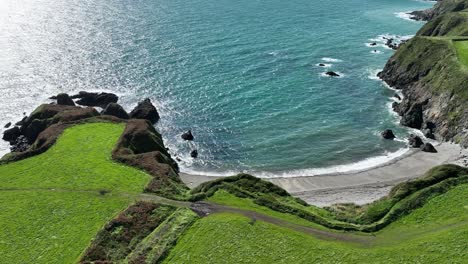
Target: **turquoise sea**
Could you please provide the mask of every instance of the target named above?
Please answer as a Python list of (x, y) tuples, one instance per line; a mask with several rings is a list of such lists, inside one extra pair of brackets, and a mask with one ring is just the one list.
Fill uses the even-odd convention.
[[(383, 129), (392, 128), (400, 138), (410, 132), (398, 125), (398, 119), (389, 109), (394, 92), (374, 77), (394, 51), (384, 47), (382, 36), (404, 38), (414, 34), (423, 24), (405, 19), (401, 12), (429, 8), (434, 3), (414, 0), (195, 0), (1, 0), (0, 5), (0, 125), (21, 118), (23, 110), (28, 112), (57, 92), (96, 91), (110, 91), (118, 94), (124, 107), (130, 110), (138, 100), (148, 97), (154, 101), (160, 111), (162, 119), (157, 126), (172, 154), (181, 159), (180, 164), (183, 171), (195, 173), (222, 174), (245, 171), (261, 176), (297, 176), (364, 168), (400, 155), (406, 150), (404, 141), (384, 141), (379, 134)], [(179, 135), (191, 128), (196, 140), (191, 143), (184, 142)], [(322, 75), (327, 69), (341, 73), (341, 78), (332, 78)], [(200, 154), (197, 159), (190, 158), (189, 151), (196, 148)], [(377, 46), (369, 47), (371, 42), (377, 42)], [(323, 62), (328, 68), (317, 66)]]

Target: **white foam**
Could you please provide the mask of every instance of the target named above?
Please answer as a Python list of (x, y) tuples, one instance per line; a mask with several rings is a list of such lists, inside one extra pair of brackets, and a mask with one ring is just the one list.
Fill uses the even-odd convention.
[(376, 54), (380, 54), (383, 52), (379, 50), (373, 50), (369, 53)]
[[(409, 148), (402, 148), (394, 152), (388, 152), (382, 155), (365, 159), (357, 162), (329, 167), (315, 168), (304, 169), (281, 172), (273, 172), (251, 171), (243, 171), (244, 173), (248, 173), (261, 178), (299, 177), (310, 176), (314, 176), (328, 174), (341, 174), (350, 172), (367, 170), (384, 164), (389, 162), (405, 154), (409, 151)], [(182, 172), (195, 175), (216, 176), (229, 176), (241, 173), (238, 171), (226, 171), (222, 173), (206, 171), (199, 171), (186, 168), (182, 168)]]
[(371, 70), (373, 69), (369, 69), (367, 70), (369, 74), (368, 77), (369, 79), (374, 80), (381, 81), (381, 80), (377, 75), (378, 73), (382, 71), (382, 69), (377, 69)]
[(326, 62), (342, 62), (342, 60), (340, 59), (325, 57), (323, 57), (322, 60)]
[(394, 13), (395, 16), (402, 19), (409, 21), (415, 22), (419, 22), (415, 20), (414, 21), (414, 16), (410, 14), (412, 12), (398, 12)]

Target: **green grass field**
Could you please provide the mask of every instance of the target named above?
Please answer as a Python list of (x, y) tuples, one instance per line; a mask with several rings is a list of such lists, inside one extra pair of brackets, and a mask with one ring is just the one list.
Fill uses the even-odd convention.
[(458, 57), (461, 63), (462, 63), (466, 66), (468, 66), (468, 40), (464, 41), (454, 41), (454, 45), (456, 48)]
[[(111, 152), (124, 128), (124, 124), (104, 123), (89, 123), (68, 128), (53, 147), (46, 152), (34, 157), (0, 166), (0, 220), (1, 224), (0, 241), (0, 263), (74, 263), (103, 225), (134, 201), (134, 195), (141, 193), (151, 176), (139, 170), (111, 161)], [(99, 193), (102, 189), (111, 192), (104, 195)]]
[(184, 235), (166, 259), (164, 263), (447, 263), (463, 263), (467, 256), (468, 232), (468, 185), (464, 184), (453, 189), (447, 193), (432, 199), (425, 206), (402, 218), (376, 234), (375, 237), (369, 236), (367, 243), (324, 240), (283, 227), (259, 221), (252, 224), (249, 218), (234, 214), (215, 214), (197, 221)]

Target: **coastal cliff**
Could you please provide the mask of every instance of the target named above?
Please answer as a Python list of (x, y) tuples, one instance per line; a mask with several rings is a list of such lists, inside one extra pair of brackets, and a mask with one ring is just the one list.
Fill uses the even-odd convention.
[(468, 12), (463, 11), (468, 5), (468, 0), (443, 0), (435, 5), (433, 9), (425, 12), (434, 14), (426, 25), (418, 32), (416, 36), (401, 46), (389, 60), (382, 71), (378, 76), (388, 84), (397, 89), (401, 89), (404, 97), (400, 103), (394, 103), (393, 108), (402, 118), (401, 124), (412, 128), (423, 129), (425, 134), (430, 135), (435, 134), (438, 139), (446, 141), (452, 140), (466, 147), (468, 146), (468, 66), (465, 59), (465, 51), (468, 41)]

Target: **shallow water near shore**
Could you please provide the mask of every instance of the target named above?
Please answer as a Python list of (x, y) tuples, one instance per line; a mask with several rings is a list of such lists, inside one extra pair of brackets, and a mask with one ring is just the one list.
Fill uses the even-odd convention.
[[(404, 141), (384, 141), (378, 133), (390, 127), (401, 139), (410, 132), (398, 125), (398, 117), (388, 110), (394, 93), (374, 77), (394, 51), (385, 47), (383, 37), (409, 37), (421, 27), (421, 23), (402, 19), (401, 12), (429, 8), (433, 3), (409, 0), (346, 0), (328, 1), (309, 0), (279, 1), (178, 0), (106, 1), (83, 0), (51, 1), (2, 0), (0, 8), (0, 126), (21, 119), (23, 110), (29, 113), (36, 106), (58, 92), (97, 91), (110, 91), (118, 94), (124, 107), (129, 110), (142, 98), (151, 97), (160, 111), (161, 121), (157, 126), (172, 154), (181, 159), (180, 166), (184, 172), (221, 175), (245, 171), (262, 176), (299, 176), (362, 169), (401, 155), (406, 151)], [(188, 144), (180, 138), (180, 134), (191, 128), (196, 140)], [(325, 71), (339, 72), (340, 78), (326, 77)], [(192, 149), (198, 149), (199, 157), (193, 160), (189, 154)], [(7, 146), (2, 142), (1, 148), (4, 153)]]

